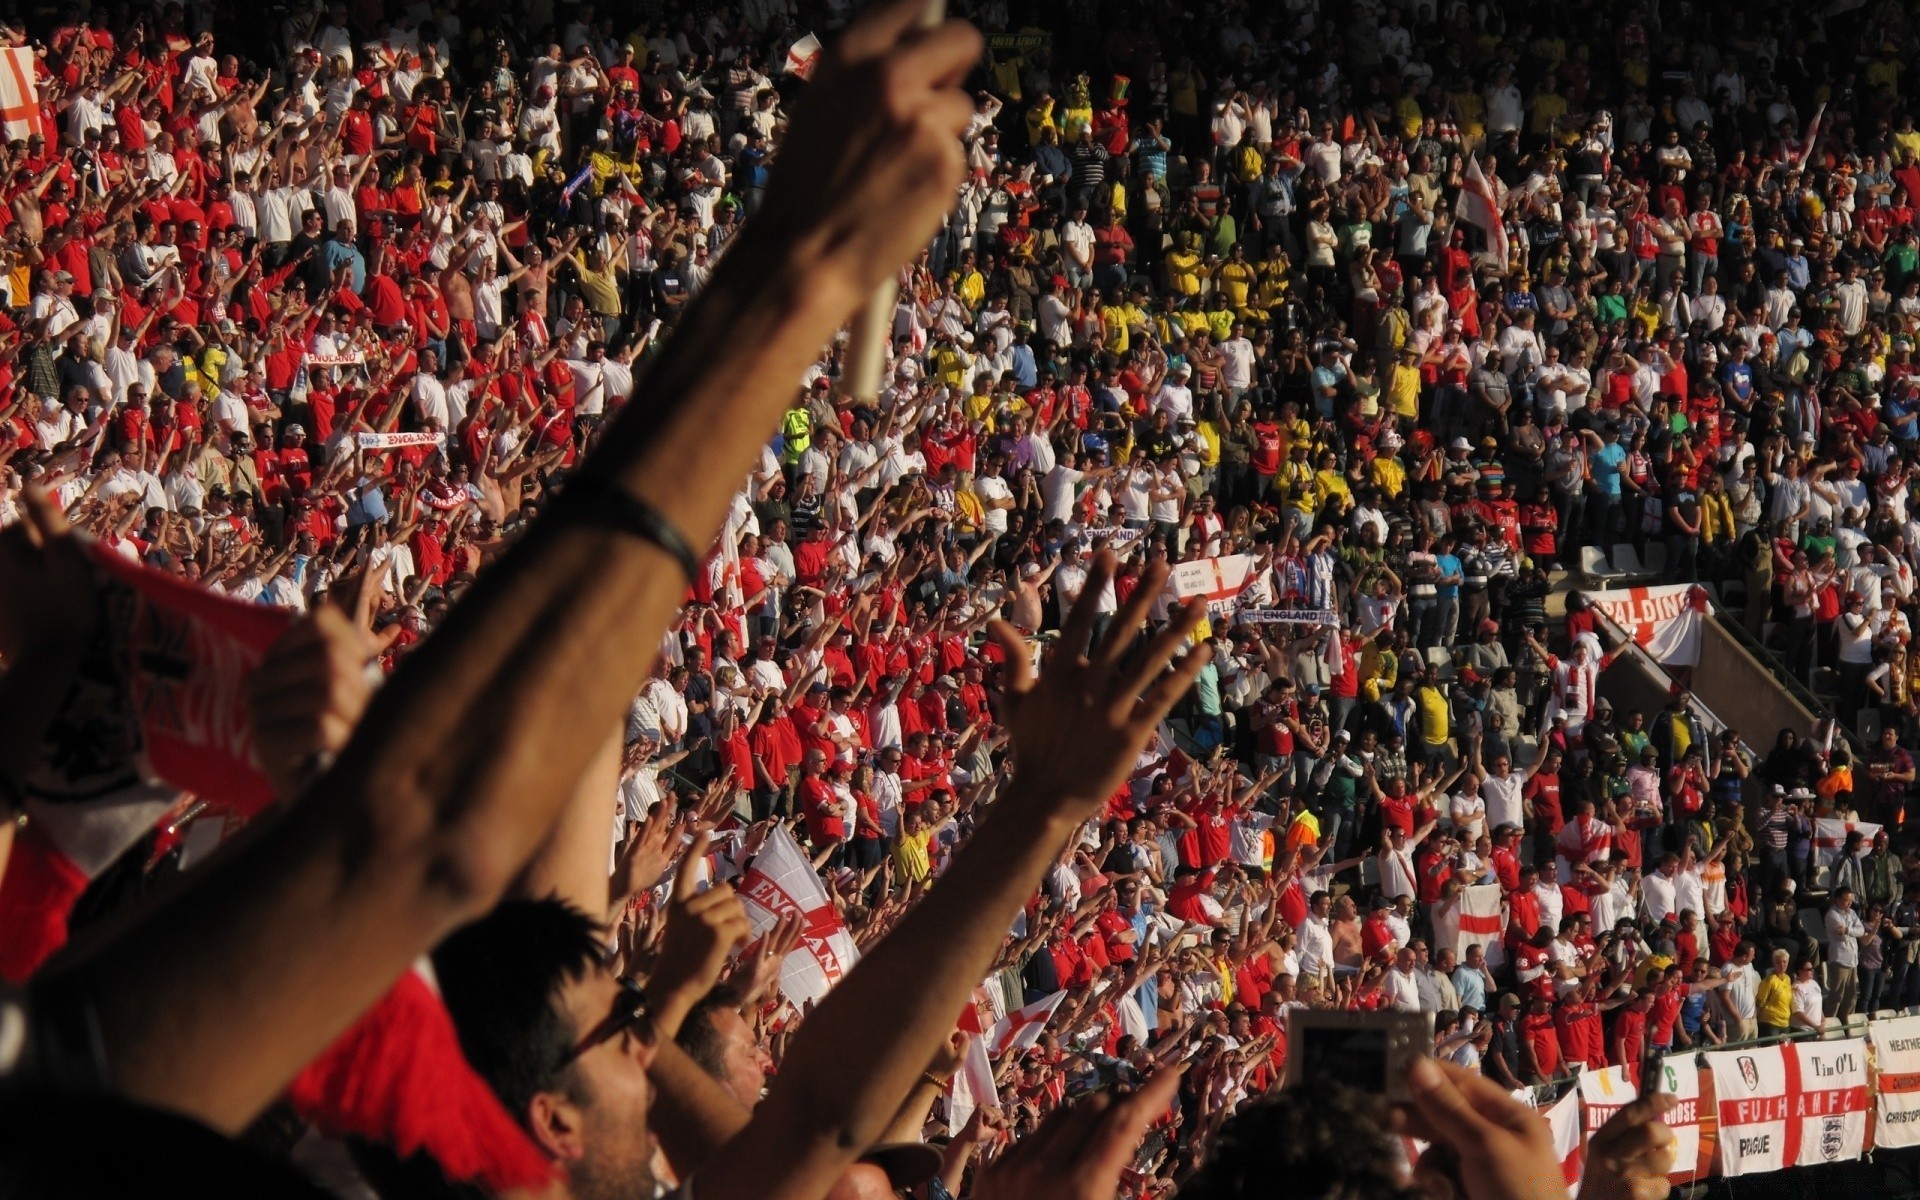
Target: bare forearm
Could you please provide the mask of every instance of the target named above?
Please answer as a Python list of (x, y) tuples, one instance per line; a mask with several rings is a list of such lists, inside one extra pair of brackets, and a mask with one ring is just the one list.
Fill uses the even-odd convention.
[(1017, 790), (994, 808), (943, 878), (806, 1021), (787, 1056), (779, 1078), (738, 1145), (752, 1153), (727, 1155), (701, 1176), (703, 1195), (732, 1197), (755, 1194), (772, 1199), (804, 1192), (821, 1179), (830, 1179), (883, 1134), (937, 1046), (952, 1030), (957, 1012), (991, 964), (1010, 924), (1073, 829), (1065, 822), (1030, 816), (1035, 806)]
[[(94, 1001), (116, 1084), (130, 1095), (231, 1130), (244, 1126), (426, 947), (497, 900), (552, 829), (566, 798), (650, 667), (686, 584), (673, 560), (648, 542), (597, 527), (539, 525), (487, 575), (381, 691), (335, 769), (313, 787), (311, 799), (202, 871), (167, 902), (144, 909), (144, 927), (60, 981)], [(716, 534), (735, 482), (742, 477), (807, 362), (844, 312), (824, 316), (816, 298), (766, 278), (791, 274), (762, 256), (711, 287), (646, 387), (658, 401), (632, 407), (588, 466), (633, 488), (700, 546)], [(724, 357), (710, 351), (723, 341), (746, 349)], [(206, 980), (225, 984), (214, 998)]]

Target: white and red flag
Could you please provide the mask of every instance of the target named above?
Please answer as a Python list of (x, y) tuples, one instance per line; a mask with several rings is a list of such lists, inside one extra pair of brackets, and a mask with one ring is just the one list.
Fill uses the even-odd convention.
[(1210, 612), (1223, 615), (1231, 611), (1235, 600), (1246, 587), (1253, 574), (1254, 556), (1245, 553), (1186, 561), (1172, 567), (1171, 580), (1174, 594), (1178, 599), (1205, 598)]
[(782, 915), (792, 910), (802, 917), (801, 941), (782, 963), (780, 989), (797, 1006), (823, 998), (858, 960), (858, 950), (810, 861), (784, 826), (776, 826), (738, 886), (756, 938), (765, 934)]
[(1489, 178), (1481, 168), (1476, 157), (1470, 154), (1466, 158), (1464, 179), (1457, 203), (1460, 218), (1482, 230), (1486, 239), (1486, 254), (1504, 268), (1509, 258), (1509, 240), (1505, 230), (1503, 214), (1505, 187), (1497, 178)]
[(8, 140), (25, 140), (35, 135), (46, 136), (45, 116), (38, 100), (35, 52), (29, 47), (9, 47), (0, 52), (4, 59), (0, 64), (0, 120), (4, 121), (5, 135)]
[(1063, 990), (1055, 992), (1002, 1017), (995, 1023), (988, 1038), (990, 1056), (997, 1058), (1010, 1051), (1027, 1048), (1035, 1044), (1052, 1016), (1068, 994)]
[(1703, 620), (1710, 604), (1706, 591), (1694, 584), (1671, 585), (1586, 592), (1586, 598), (1662, 665), (1697, 666), (1700, 662)]

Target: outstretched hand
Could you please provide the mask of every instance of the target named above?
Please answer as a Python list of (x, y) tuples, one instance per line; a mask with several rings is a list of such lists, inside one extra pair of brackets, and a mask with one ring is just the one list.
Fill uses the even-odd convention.
[(66, 516), (47, 493), (30, 485), (20, 494), (21, 520), (0, 532), (0, 608), (0, 657), (14, 665), (24, 652), (66, 645), (79, 654), (91, 638), (100, 615), (95, 574), (84, 549), (74, 537)]
[(667, 913), (661, 953), (646, 987), (655, 1029), (664, 1038), (675, 1037), (687, 1013), (719, 980), (733, 951), (747, 940), (752, 929), (743, 904), (731, 886), (722, 882), (702, 891), (697, 891), (697, 873), (711, 838), (704, 831), (695, 835), (677, 875)]
[(375, 586), (364, 572), (344, 588), (338, 585), (330, 592), (335, 602), (319, 606), (293, 622), (268, 649), (261, 662), (247, 679), (247, 699), (257, 761), (281, 800), (294, 799), (329, 766), (351, 736), (373, 695), (366, 668), (389, 647), (400, 630), (396, 624), (383, 635), (372, 632), (368, 594)]
[(1149, 1124), (1170, 1106), (1180, 1075), (1179, 1070), (1162, 1070), (1134, 1092), (1118, 1097), (1100, 1091), (1053, 1113), (1038, 1129), (1019, 1141), (981, 1173), (974, 1193), (978, 1200), (1112, 1200)]
[(1457, 1194), (1468, 1200), (1564, 1200), (1568, 1191), (1547, 1123), (1484, 1075), (1450, 1063), (1421, 1058), (1407, 1072), (1412, 1104), (1407, 1116), (1407, 1131), (1442, 1148), (1442, 1153), (1422, 1156), (1420, 1170), (1429, 1171), (1439, 1162), (1448, 1162)]
[(1016, 788), (1078, 820), (1124, 785), (1139, 753), (1171, 706), (1189, 689), (1211, 654), (1204, 642), (1182, 652), (1205, 610), (1196, 603), (1176, 608), (1167, 627), (1141, 640), (1146, 618), (1165, 581), (1168, 569), (1160, 563), (1145, 570), (1131, 596), (1096, 643), (1093, 637), (1098, 599), (1116, 571), (1117, 559), (1104, 549), (1093, 559), (1083, 591), (1065, 621), (1058, 644), (1036, 678), (1023, 637), (1007, 621), (995, 620), (987, 630), (1005, 652), (1007, 679), (1003, 711), (1014, 742)]
[(1670, 1175), (1674, 1165), (1676, 1136), (1661, 1118), (1677, 1101), (1669, 1092), (1643, 1096), (1617, 1111), (1594, 1135), (1587, 1148), (1586, 1168), (1581, 1184), (1582, 1200), (1665, 1200), (1671, 1190)]

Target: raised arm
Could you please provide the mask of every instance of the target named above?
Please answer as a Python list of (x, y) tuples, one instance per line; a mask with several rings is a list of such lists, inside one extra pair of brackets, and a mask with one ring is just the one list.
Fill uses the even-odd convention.
[(1017, 632), (1001, 621), (990, 627), (1014, 672), (1006, 694), (1017, 762), (1013, 780), (936, 886), (818, 1007), (800, 1028), (773, 1087), (748, 1126), (699, 1176), (699, 1192), (709, 1200), (791, 1200), (822, 1195), (847, 1164), (882, 1135), (917, 1076), (953, 1028), (954, 1015), (991, 965), (1007, 929), (1069, 838), (1126, 778), (1140, 748), (1170, 705), (1187, 690), (1207, 657), (1204, 648), (1184, 655), (1171, 673), (1164, 673), (1200, 617), (1200, 608), (1186, 609), (1137, 656), (1127, 654), (1166, 575), (1164, 566), (1150, 571), (1107, 633), (1085, 658), (1097, 597), (1117, 564), (1104, 552), (1095, 562), (1087, 591), (1069, 616), (1058, 650), (1036, 682)]
[(958, 85), (978, 54), (978, 36), (961, 26), (910, 34), (916, 2), (870, 9), (823, 64), (772, 184), (767, 222), (743, 230), (647, 377), (648, 403), (626, 407), (570, 485), (586, 497), (570, 516), (550, 510), (487, 574), (381, 691), (338, 762), (301, 803), (155, 904), (75, 952), (35, 986), (37, 1005), (90, 1005), (114, 1085), (133, 1097), (237, 1132), (430, 944), (493, 905), (548, 833), (570, 789), (648, 671), (687, 583), (679, 557), (626, 530), (615, 495), (635, 497), (695, 548), (708, 544), (799, 376), (846, 317), (932, 233), (965, 168), (956, 138), (973, 107)]

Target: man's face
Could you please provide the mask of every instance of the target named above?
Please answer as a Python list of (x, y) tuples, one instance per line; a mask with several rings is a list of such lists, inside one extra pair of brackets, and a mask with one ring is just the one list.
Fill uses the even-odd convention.
[(722, 1082), (742, 1105), (751, 1108), (758, 1103), (772, 1065), (771, 1060), (755, 1037), (751, 1027), (739, 1013), (732, 1009), (723, 1007), (712, 1011), (710, 1018), (722, 1047), (721, 1058), (725, 1073)]
[(559, 1001), (577, 1036), (566, 1091), (537, 1094), (526, 1115), (542, 1148), (563, 1164), (574, 1196), (586, 1198), (653, 1194), (653, 1141), (646, 1124), (652, 1093), (646, 1072), (655, 1052), (622, 1015), (631, 1011), (624, 990), (611, 973), (596, 968), (585, 978), (565, 985)]

